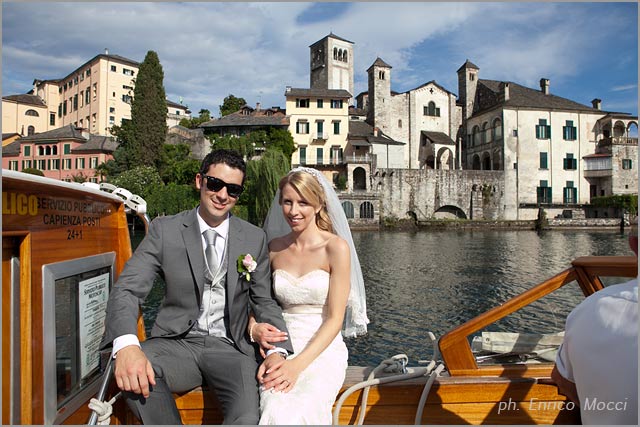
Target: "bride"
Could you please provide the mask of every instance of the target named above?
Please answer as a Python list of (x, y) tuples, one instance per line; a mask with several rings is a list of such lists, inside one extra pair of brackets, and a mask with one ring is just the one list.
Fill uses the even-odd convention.
[[(344, 381), (347, 366), (348, 352), (340, 331), (346, 336), (354, 336), (366, 333), (366, 305), (362, 275), (347, 222), (336, 194), (321, 172), (310, 168), (295, 168), (280, 181), (278, 193), (265, 222), (268, 238), (274, 292), (283, 310), (283, 314), (295, 353), (267, 368), (261, 366), (258, 375), (260, 390), (261, 424), (331, 424), (333, 403)], [(251, 317), (248, 328), (251, 339), (261, 345), (261, 352), (274, 349), (273, 343), (285, 339), (284, 334), (269, 324), (258, 323)]]

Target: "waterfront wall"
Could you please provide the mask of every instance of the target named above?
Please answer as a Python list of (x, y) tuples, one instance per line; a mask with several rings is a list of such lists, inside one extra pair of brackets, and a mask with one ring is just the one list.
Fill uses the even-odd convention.
[(424, 169), (420, 170), (404, 169), (378, 169), (372, 178), (372, 188), (376, 188), (380, 198), (380, 219), (403, 219), (412, 218), (417, 221), (424, 221), (432, 219), (452, 219), (493, 220), (512, 219), (507, 206), (511, 205), (505, 198), (504, 171), (452, 170), (440, 170)]

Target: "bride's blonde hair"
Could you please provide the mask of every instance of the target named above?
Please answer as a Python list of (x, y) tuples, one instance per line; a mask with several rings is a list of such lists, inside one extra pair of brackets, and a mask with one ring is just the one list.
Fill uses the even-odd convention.
[(333, 227), (327, 211), (325, 192), (316, 178), (309, 173), (302, 171), (295, 171), (289, 173), (280, 180), (279, 184), (280, 196), (279, 203), (282, 204), (282, 192), (285, 185), (289, 184), (309, 203), (315, 208), (320, 207), (320, 211), (316, 215), (316, 224), (319, 229), (331, 232), (333, 233)]

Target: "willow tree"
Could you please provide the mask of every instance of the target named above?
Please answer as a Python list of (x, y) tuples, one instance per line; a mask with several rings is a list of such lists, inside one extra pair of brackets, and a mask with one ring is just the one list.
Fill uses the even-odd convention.
[(164, 74), (157, 53), (153, 51), (148, 51), (144, 60), (141, 64), (135, 82), (134, 96), (131, 107), (131, 122), (132, 127), (131, 156), (135, 166), (141, 165), (158, 167), (160, 162), (162, 148), (166, 141), (167, 127), (166, 123), (167, 115), (166, 97), (163, 82)]
[(246, 201), (248, 212), (248, 218), (251, 223), (260, 226), (262, 225), (270, 207), (278, 187), (279, 180), (289, 171), (289, 161), (281, 151), (275, 150), (267, 150), (260, 159), (252, 160), (247, 163), (247, 178), (246, 189), (243, 201)]

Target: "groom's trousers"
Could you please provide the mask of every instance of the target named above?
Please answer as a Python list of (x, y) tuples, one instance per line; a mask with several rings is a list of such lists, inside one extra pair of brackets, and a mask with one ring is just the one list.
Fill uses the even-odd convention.
[(222, 406), (225, 424), (257, 425), (259, 418), (259, 402), (258, 383), (256, 377), (258, 365), (254, 357), (248, 356), (236, 349), (234, 345), (224, 338), (208, 336), (189, 336), (181, 339), (151, 338), (141, 343), (143, 351), (154, 369), (156, 384), (152, 389), (148, 398), (130, 393), (126, 393), (128, 405), (144, 424), (183, 424), (171, 392), (186, 392), (205, 383), (215, 392)]

